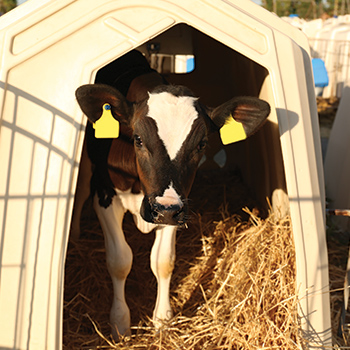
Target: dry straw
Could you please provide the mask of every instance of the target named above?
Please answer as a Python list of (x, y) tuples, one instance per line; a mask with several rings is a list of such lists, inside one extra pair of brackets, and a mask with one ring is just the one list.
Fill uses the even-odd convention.
[(143, 235), (135, 230), (129, 217), (125, 222), (125, 231), (129, 232), (128, 240), (134, 251), (134, 268), (129, 277), (126, 288), (132, 316), (132, 335), (117, 343), (111, 339), (108, 316), (111, 300), (111, 283), (105, 267), (104, 247), (99, 225), (95, 221), (87, 223), (88, 228), (78, 242), (71, 242), (67, 258), (64, 327), (64, 344), (66, 349), (153, 349), (158, 350), (201, 349), (301, 349), (303, 342), (300, 333), (297, 312), (297, 298), (295, 292), (295, 256), (289, 217), (278, 221), (272, 214), (265, 221), (246, 209), (248, 221), (242, 222), (241, 217), (230, 213), (227, 205), (222, 205), (219, 211), (216, 203), (213, 210), (194, 214), (188, 229), (179, 231), (177, 243), (177, 258), (172, 285), (172, 301), (175, 317), (160, 330), (155, 330), (150, 319), (156, 291), (156, 282), (149, 268), (149, 252), (153, 239), (152, 235)]

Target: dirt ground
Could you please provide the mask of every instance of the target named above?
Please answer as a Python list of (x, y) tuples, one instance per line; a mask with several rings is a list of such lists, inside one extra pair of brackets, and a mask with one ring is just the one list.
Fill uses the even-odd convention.
[(333, 123), (336, 115), (337, 110), (339, 103), (339, 98), (330, 98), (324, 99), (326, 98), (317, 97), (317, 104), (319, 119), (321, 142), (322, 151), (323, 159), (325, 159), (325, 157), (328, 141)]
[(319, 116), (320, 130), (321, 138), (328, 138), (330, 135), (331, 128), (334, 121), (339, 103), (339, 98), (324, 98), (318, 97), (317, 100), (317, 107)]

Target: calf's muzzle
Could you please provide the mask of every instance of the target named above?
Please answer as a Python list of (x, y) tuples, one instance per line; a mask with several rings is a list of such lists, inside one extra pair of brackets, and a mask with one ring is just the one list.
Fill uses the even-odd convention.
[(181, 226), (185, 224), (188, 210), (186, 205), (184, 203), (178, 204), (164, 205), (160, 203), (155, 200), (145, 196), (141, 208), (141, 215), (145, 221), (156, 224), (171, 225)]

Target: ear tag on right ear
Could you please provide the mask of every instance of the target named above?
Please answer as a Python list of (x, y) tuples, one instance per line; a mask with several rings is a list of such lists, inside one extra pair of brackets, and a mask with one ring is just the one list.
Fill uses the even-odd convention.
[(93, 126), (95, 130), (95, 137), (98, 138), (118, 138), (119, 136), (119, 122), (115, 119), (113, 117), (111, 111), (111, 106), (107, 103), (103, 105), (103, 108), (102, 115), (94, 124), (93, 122)]
[(220, 133), (221, 139), (223, 144), (225, 145), (243, 140), (247, 138), (247, 136), (243, 127), (243, 123), (237, 122), (231, 115), (226, 122), (222, 127), (221, 126)]

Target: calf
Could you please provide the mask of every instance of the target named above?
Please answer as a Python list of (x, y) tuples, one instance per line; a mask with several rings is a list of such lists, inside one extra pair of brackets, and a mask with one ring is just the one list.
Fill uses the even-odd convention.
[[(234, 98), (214, 109), (204, 107), (188, 88), (180, 86), (164, 85), (163, 79), (156, 73), (151, 71), (143, 57), (134, 51), (130, 55), (137, 55), (145, 69), (137, 68), (136, 76), (126, 71), (131, 78), (127, 88), (122, 92), (110, 85), (100, 84), (83, 85), (76, 90), (76, 97), (82, 110), (89, 120), (87, 131), (89, 156), (95, 167), (92, 178), (91, 187), (94, 194), (94, 208), (98, 216), (105, 238), (107, 267), (113, 281), (114, 295), (110, 316), (113, 334), (117, 338), (119, 334), (127, 334), (130, 329), (130, 313), (124, 297), (125, 280), (132, 266), (132, 252), (125, 239), (122, 224), (125, 212), (130, 211), (139, 230), (145, 234), (155, 229), (155, 241), (151, 251), (151, 268), (157, 280), (158, 286), (157, 297), (153, 317), (156, 326), (172, 317), (169, 294), (170, 281), (175, 261), (175, 238), (177, 227), (185, 225), (188, 215), (187, 197), (190, 191), (198, 165), (205, 151), (209, 133), (219, 131), (224, 125), (235, 123), (246, 138), (262, 125), (270, 111), (269, 105), (264, 101), (251, 97)], [(103, 110), (107, 107), (106, 113), (120, 124), (119, 138), (98, 139), (94, 137), (92, 124), (100, 120)]]

